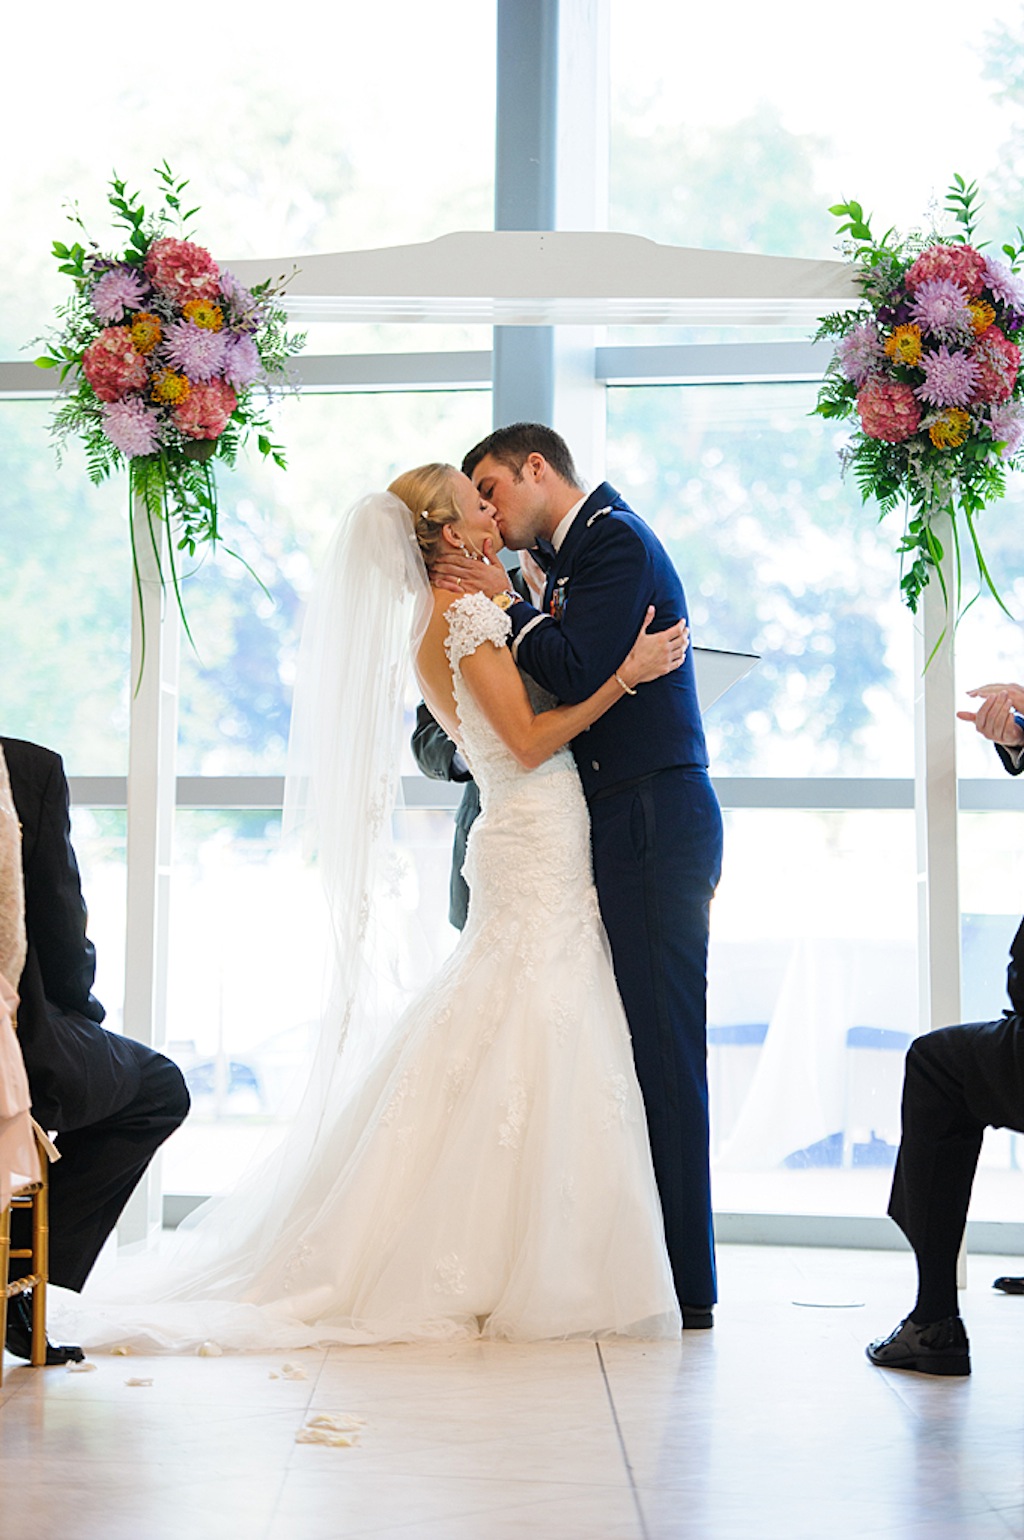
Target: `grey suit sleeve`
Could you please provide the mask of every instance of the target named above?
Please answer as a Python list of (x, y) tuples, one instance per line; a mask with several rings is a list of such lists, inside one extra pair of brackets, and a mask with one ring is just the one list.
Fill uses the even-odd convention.
[(416, 724), (411, 741), (413, 755), (422, 773), (430, 778), (443, 781), (465, 782), (470, 779), (469, 771), (457, 750), (457, 746), (433, 716), (425, 703), (421, 702), (417, 709)]

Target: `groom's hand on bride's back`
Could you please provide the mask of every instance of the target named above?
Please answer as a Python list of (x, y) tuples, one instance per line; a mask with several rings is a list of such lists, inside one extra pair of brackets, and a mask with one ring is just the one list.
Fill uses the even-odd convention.
[(457, 593), (483, 592), (490, 598), (509, 589), (509, 574), (493, 552), (491, 539), (485, 539), (483, 543), (484, 561), (454, 554), (442, 556), (431, 568), (430, 575), (431, 582), (436, 588)]
[(651, 633), (648, 629), (655, 617), (655, 606), (648, 606), (643, 625), (632, 648), (619, 673), (632, 675), (635, 685), (650, 682), (681, 667), (689, 645), (689, 633), (685, 618), (662, 631)]

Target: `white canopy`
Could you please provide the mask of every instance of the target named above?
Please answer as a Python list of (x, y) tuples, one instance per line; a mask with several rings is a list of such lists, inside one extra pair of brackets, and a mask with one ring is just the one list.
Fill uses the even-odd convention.
[(600, 324), (807, 325), (826, 310), (858, 298), (848, 263), (674, 247), (620, 232), (457, 232), (420, 244), (287, 258), (228, 261), (224, 264), (245, 284), (291, 275), (284, 304), (294, 321), (449, 321), (503, 325)]

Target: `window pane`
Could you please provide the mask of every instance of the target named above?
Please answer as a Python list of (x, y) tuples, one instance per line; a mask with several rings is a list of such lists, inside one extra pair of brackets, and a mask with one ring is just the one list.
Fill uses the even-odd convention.
[(608, 392), (609, 477), (662, 537), (683, 579), (695, 641), (700, 645), (757, 652), (763, 661), (710, 711), (706, 723), (713, 771), (720, 774), (893, 776), (913, 774), (912, 683), (912, 619), (899, 602), (896, 515), (879, 528), (873, 508), (862, 506), (856, 487), (841, 481), (836, 451), (841, 438), (834, 427), (808, 415), (816, 397), (811, 385), (776, 385), (612, 388)]
[[(152, 187), (151, 169), (167, 158), (201, 212), (195, 234), (220, 260), (360, 248), (430, 239), (454, 229), (489, 228), (493, 222), (495, 0), (390, 0), (386, 6), (323, 6), (311, 0), (294, 0), (285, 10), (267, 0), (253, 0), (237, 15), (224, 19), (216, 47), (210, 44), (216, 14), (198, 0), (177, 0), (173, 18), (116, 0), (100, 23), (86, 8), (62, 7), (45, 40), (45, 100), (70, 104), (87, 94), (87, 133), (69, 133), (66, 113), (40, 111), (40, 71), (11, 68), (4, 83), (8, 121), (31, 127), (31, 154), (6, 157), (0, 221), (0, 357), (10, 357), (43, 328), (69, 287), (49, 253), (53, 238), (71, 239), (62, 206), (77, 199), (91, 235), (107, 251), (110, 229), (104, 189), (113, 169), (133, 187)], [(39, 58), (39, 14), (16, 8), (5, 19), (5, 46), (9, 60)], [(169, 57), (169, 24), (178, 43), (175, 106), (169, 109), (168, 78), (152, 61)], [(123, 69), (112, 64), (112, 48), (129, 48), (134, 65)]]
[(99, 809), (77, 806), (72, 809), (72, 841), (80, 870), (83, 895), (88, 909), (88, 935), (96, 950), (96, 972), (94, 993), (106, 1009), (105, 1026), (114, 1031), (131, 1031), (131, 1023), (126, 1028), (123, 1018), (125, 963), (126, 888), (126, 813), (120, 809)]
[(0, 463), (3, 467), (2, 582), (0, 586), (0, 658), (0, 721), (4, 734), (39, 742), (60, 752), (70, 775), (124, 774), (127, 768), (128, 672), (130, 641), (131, 561), (128, 537), (126, 479), (94, 487), (87, 478), (84, 454), (74, 445), (58, 468), (48, 432), (50, 404), (42, 402), (0, 402)]
[[(182, 1067), (193, 1095), (193, 1110), (185, 1125), (166, 1148), (163, 1179), (166, 1192), (203, 1193), (228, 1183), (255, 1151), (277, 1136), (297, 1097), (311, 1039), (317, 1030), (331, 946), (318, 873), (280, 852), (278, 814), (179, 812), (176, 822), (174, 880), (172, 893), (168, 1051)], [(447, 923), (447, 873), (451, 842), (451, 815), (402, 809), (395, 820), (396, 845), (406, 864), (407, 889), (402, 900), (417, 905), (425, 951), (419, 963), (425, 973), (451, 949), (456, 934)]]
[(304, 605), (330, 535), (344, 509), (367, 492), (384, 488), (399, 471), (433, 459), (455, 461), (487, 432), (491, 423), (489, 391), (326, 396), (309, 395), (284, 403), (277, 417), (288, 454), (287, 474), (244, 457), (234, 475), (218, 475), (225, 542), (242, 556), (269, 591), (269, 599), (241, 564), (222, 551), (184, 586), (195, 651), (183, 640), (181, 656), (179, 766), (180, 774), (284, 774), (293, 674)]
[(709, 1066), (716, 1207), (726, 1211), (883, 1213), (898, 1137), (903, 1055), (917, 1028), (916, 877), (912, 812), (829, 813), (735, 810), (727, 814), (724, 877), (713, 907), (708, 1006)]
[[(877, 230), (916, 224), (957, 173), (982, 181), (994, 232), (1007, 240), (1019, 221), (1021, 107), (1024, 103), (1024, 32), (1018, 0), (994, 0), (964, 29), (959, 8), (907, 0), (899, 7), (898, 47), (889, 0), (861, 0), (855, 15), (808, 0), (788, 0), (784, 8), (742, 2), (729, 6), (727, 43), (719, 10), (664, 0), (612, 0), (611, 226), (682, 245), (819, 257), (833, 256), (836, 222), (827, 207), (851, 197), (861, 199)], [(899, 74), (908, 88), (893, 88)]]

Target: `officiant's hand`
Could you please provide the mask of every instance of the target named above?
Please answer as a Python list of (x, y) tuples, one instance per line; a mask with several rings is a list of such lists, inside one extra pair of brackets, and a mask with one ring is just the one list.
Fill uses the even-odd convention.
[(1024, 747), (1024, 731), (1013, 717), (1015, 712), (1024, 713), (1024, 687), (1011, 683), (993, 683), (968, 691), (970, 697), (982, 699), (982, 704), (976, 712), (958, 711), (958, 718), (972, 723), (980, 734), (991, 741), (1012, 748)]
[(459, 593), (483, 592), (489, 598), (510, 589), (510, 580), (506, 569), (493, 553), (493, 541), (485, 537), (482, 550), (483, 560), (461, 556), (455, 553), (447, 554), (438, 560), (431, 569), (430, 575), (433, 586), (443, 590)]

